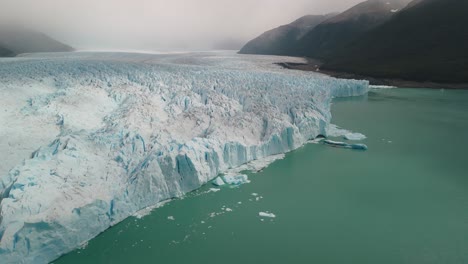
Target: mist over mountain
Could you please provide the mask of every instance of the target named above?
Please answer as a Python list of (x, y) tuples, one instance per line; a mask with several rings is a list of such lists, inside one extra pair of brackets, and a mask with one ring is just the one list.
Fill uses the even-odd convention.
[(326, 62), (324, 67), (330, 69), (380, 77), (400, 78), (424, 81), (428, 80), (442, 82), (468, 82), (468, 35), (468, 1), (458, 0), (418, 0), (394, 16), (386, 23), (370, 31), (363, 37), (347, 45)]
[(333, 55), (334, 52), (348, 42), (359, 38), (367, 31), (380, 25), (389, 19), (400, 10), (406, 6), (411, 0), (369, 0), (352, 7), (352, 8), (325, 21), (309, 32), (299, 41), (296, 47), (299, 54), (320, 59), (325, 59)]
[(75, 0), (4, 0), (1, 5), (0, 12), (0, 25), (6, 23), (16, 23), (46, 34), (77, 49), (84, 50), (146, 50), (150, 51), (179, 50), (207, 50), (224, 46), (218, 43), (225, 39), (234, 39), (242, 42), (237, 49), (239, 49), (249, 40), (270, 28), (290, 22), (305, 14), (325, 14), (335, 12), (342, 12), (361, 0), (244, 0), (198, 0), (194, 1), (186, 0)]
[(241, 52), (245, 54), (257, 54), (306, 56), (316, 58), (324, 59), (333, 54), (336, 50), (341, 48), (347, 43), (358, 38), (367, 31), (380, 25), (406, 6), (412, 0), (367, 0), (341, 13), (337, 13), (324, 16), (317, 16), (311, 15), (303, 17), (290, 24), (268, 31), (245, 45)]
[[(242, 48), (241, 53), (300, 56), (322, 60), (322, 69), (344, 72), (380, 78), (397, 78), (418, 81), (449, 82), (468, 82), (468, 66), (465, 62), (468, 58), (468, 27), (468, 19), (466, 15), (468, 8), (468, 1), (456, 0), (396, 0), (392, 1), (380, 0), (367, 0), (319, 24), (298, 40), (296, 36), (284, 36), (281, 40), (261, 38), (252, 41), (258, 46), (254, 49)], [(283, 43), (291, 43), (287, 50), (282, 48)], [(253, 46), (250, 42), (245, 47)]]
[(48, 36), (43, 33), (39, 32), (16, 26), (5, 26), (0, 29), (0, 56), (12, 56), (24, 53), (47, 52), (60, 52), (73, 51), (73, 48), (52, 38)]
[(298, 41), (306, 34), (318, 25), (327, 19), (333, 16), (333, 13), (328, 15), (308, 15), (300, 18), (291, 23), (268, 31), (247, 43), (241, 50), (240, 53), (247, 54), (263, 54), (276, 55), (295, 54), (297, 50)]
[(14, 52), (6, 48), (0, 46), (0, 57), (11, 57), (17, 55)]

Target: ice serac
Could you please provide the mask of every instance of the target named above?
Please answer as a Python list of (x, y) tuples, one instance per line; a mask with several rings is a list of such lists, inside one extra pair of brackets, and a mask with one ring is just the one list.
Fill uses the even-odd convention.
[(326, 135), (330, 119), (330, 104), (333, 97), (362, 95), (369, 89), (366, 81), (345, 81), (314, 74), (285, 70), (273, 65), (280, 57), (242, 56), (231, 53), (149, 54), (71, 53), (67, 54), (34, 55), (0, 62), (0, 142), (2, 163), (0, 169), (0, 258), (2, 263), (46, 263), (77, 247), (111, 226), (142, 209), (198, 188), (222, 173), (251, 161), (291, 151), (319, 135)]

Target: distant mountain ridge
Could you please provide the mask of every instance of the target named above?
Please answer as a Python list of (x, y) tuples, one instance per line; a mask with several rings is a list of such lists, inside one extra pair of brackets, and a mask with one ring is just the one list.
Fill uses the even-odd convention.
[(367, 31), (376, 27), (387, 21), (399, 10), (405, 7), (410, 0), (369, 0), (355, 6), (348, 10), (334, 17), (323, 22), (306, 35), (298, 42), (297, 49), (301, 55), (321, 59), (326, 59), (334, 55), (332, 54), (341, 48), (347, 43), (358, 38)]
[(370, 31), (362, 38), (347, 45), (332, 58), (327, 61), (323, 67), (329, 69), (389, 78), (400, 78), (420, 81), (451, 82), (468, 82), (468, 0), (417, 0), (393, 17), (386, 23)]
[(278, 55), (293, 54), (296, 50), (297, 42), (308, 32), (327, 19), (333, 16), (333, 14), (328, 15), (310, 15), (302, 17), (289, 24), (281, 26), (266, 32), (249, 42), (241, 49), (240, 53), (245, 54), (259, 54)]
[(241, 49), (240, 53), (247, 54), (261, 54), (276, 55), (299, 56), (305, 56), (323, 59), (327, 57), (345, 43), (354, 39), (364, 32), (379, 25), (391, 17), (396, 11), (405, 7), (412, 0), (368, 0), (353, 7), (342, 13), (322, 16), (305, 16), (291, 23), (266, 32), (257, 38), (249, 42)]
[(13, 56), (24, 53), (49, 52), (64, 52), (73, 51), (73, 48), (50, 37), (43, 33), (19, 27), (4, 27), (0, 29), (0, 56)]
[(14, 52), (6, 48), (0, 46), (0, 57), (12, 57), (16, 55)]
[[(302, 56), (322, 60), (322, 69), (380, 78), (397, 78), (416, 81), (451, 82), (468, 82), (468, 0), (368, 0), (320, 23), (298, 40), (292, 38), (288, 41), (294, 44), (287, 49), (278, 49), (266, 54), (293, 56)], [(241, 53), (258, 54), (249, 50), (242, 49)], [(276, 45), (268, 43), (269, 48)], [(282, 42), (289, 42), (283, 39)]]

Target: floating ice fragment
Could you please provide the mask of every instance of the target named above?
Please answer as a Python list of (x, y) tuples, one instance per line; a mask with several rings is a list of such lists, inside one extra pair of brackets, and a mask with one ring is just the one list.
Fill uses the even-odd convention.
[(225, 183), (221, 177), (217, 177), (212, 183), (213, 183), (213, 185), (217, 186), (221, 186), (225, 185)]
[(347, 140), (352, 140), (356, 141), (363, 140), (367, 138), (366, 136), (360, 133), (348, 133), (344, 135), (344, 138)]
[(258, 194), (256, 193), (252, 193), (253, 196), (258, 196)]
[(233, 210), (230, 208), (229, 208), (224, 209), (228, 212), (232, 212)]
[(230, 175), (226, 175), (222, 176), (222, 178), (226, 184), (233, 185), (239, 185), (247, 183), (249, 183), (248, 176), (243, 174), (239, 174), (241, 175), (234, 175), (236, 176)]
[(272, 213), (264, 212), (259, 212), (259, 216), (262, 217), (272, 218), (276, 218), (276, 215)]
[(173, 221), (176, 219), (172, 216), (168, 216), (167, 219)]
[(325, 140), (324, 143), (331, 146), (336, 147), (351, 149), (360, 150), (366, 150), (369, 148), (364, 144), (349, 144), (344, 142), (340, 142), (329, 140)]

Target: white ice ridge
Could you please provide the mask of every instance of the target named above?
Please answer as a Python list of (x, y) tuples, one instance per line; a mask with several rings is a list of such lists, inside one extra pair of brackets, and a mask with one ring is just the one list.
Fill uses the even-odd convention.
[(198, 188), (220, 174), (249, 162), (291, 151), (319, 135), (326, 135), (330, 119), (330, 104), (333, 97), (362, 95), (368, 91), (367, 81), (341, 80), (310, 73), (282, 69), (274, 64), (280, 57), (238, 55), (233, 53), (147, 54), (107, 53), (80, 53), (30, 55), (12, 59), (0, 59), (0, 263), (46, 263), (77, 247), (106, 229), (141, 210)]

